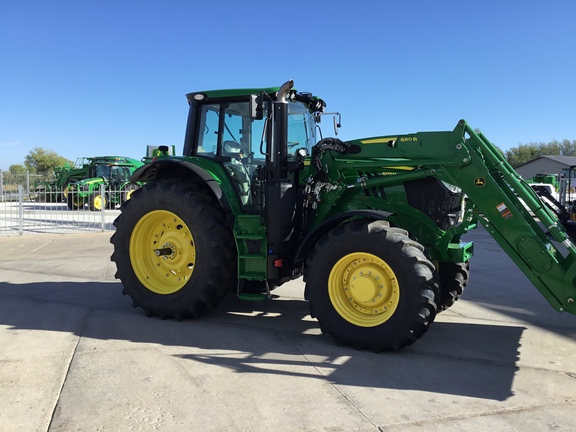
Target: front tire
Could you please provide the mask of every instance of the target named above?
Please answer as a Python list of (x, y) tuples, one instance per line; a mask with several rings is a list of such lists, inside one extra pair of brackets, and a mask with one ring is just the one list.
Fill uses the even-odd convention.
[(465, 262), (441, 262), (438, 266), (438, 272), (440, 283), (440, 298), (438, 311), (440, 312), (445, 310), (454, 305), (454, 304), (462, 295), (469, 279), (470, 269), (470, 261)]
[(227, 294), (235, 289), (237, 261), (235, 245), (225, 215), (215, 200), (195, 185), (180, 183), (176, 181), (158, 181), (147, 184), (133, 193), (130, 199), (122, 205), (120, 214), (114, 223), (116, 231), (110, 240), (115, 249), (111, 258), (117, 265), (116, 278), (120, 279), (124, 286), (123, 293), (132, 297), (134, 307), (142, 307), (147, 315), (158, 315), (163, 318), (170, 317), (181, 319), (189, 316), (194, 317), (209, 311), (221, 303)]
[(371, 221), (356, 220), (336, 227), (319, 241), (308, 260), (305, 272), (306, 296), (310, 303), (311, 314), (317, 318), (323, 332), (331, 334), (338, 343), (377, 351), (398, 349), (412, 344), (426, 332), (436, 316), (435, 299), (438, 295), (438, 284), (434, 276), (434, 266), (425, 255), (423, 246), (410, 238), (405, 230), (392, 227), (385, 221)]
[(79, 207), (78, 206), (74, 201), (73, 197), (73, 193), (72, 193), (68, 191), (66, 196), (66, 200), (68, 208), (71, 210), (78, 210)]

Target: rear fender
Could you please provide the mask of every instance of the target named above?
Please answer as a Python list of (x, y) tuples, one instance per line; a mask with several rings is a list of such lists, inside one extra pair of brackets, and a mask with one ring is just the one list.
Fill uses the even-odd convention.
[(234, 214), (240, 210), (234, 208), (237, 207), (224, 191), (221, 186), (219, 181), (207, 170), (196, 164), (185, 160), (168, 158), (155, 161), (147, 164), (135, 170), (129, 180), (131, 182), (148, 182), (169, 179), (179, 178), (188, 183), (202, 184), (208, 187), (225, 212), (232, 227), (233, 225)]

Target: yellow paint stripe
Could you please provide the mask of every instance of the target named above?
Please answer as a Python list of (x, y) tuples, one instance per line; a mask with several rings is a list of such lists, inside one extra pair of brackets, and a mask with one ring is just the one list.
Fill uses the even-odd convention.
[(362, 144), (378, 144), (387, 143), (391, 141), (396, 141), (397, 139), (397, 137), (386, 137), (382, 138), (378, 138), (361, 141)]
[(415, 168), (416, 167), (404, 166), (394, 166), (390, 167), (386, 167), (389, 169), (406, 170), (414, 170)]

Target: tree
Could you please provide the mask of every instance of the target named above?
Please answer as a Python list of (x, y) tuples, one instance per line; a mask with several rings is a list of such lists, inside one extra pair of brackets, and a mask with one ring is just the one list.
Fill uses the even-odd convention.
[(12, 164), (14, 165), (10, 165), (8, 171), (12, 174), (23, 174), (26, 172), (26, 168), (24, 165), (20, 164)]
[(65, 165), (67, 163), (71, 164), (74, 163), (64, 157), (57, 154), (56, 152), (39, 147), (34, 147), (25, 158), (24, 165), (30, 171), (34, 173), (47, 173), (52, 171), (56, 167)]
[(513, 147), (505, 152), (505, 156), (507, 160), (513, 167), (523, 163), (537, 158), (542, 154), (538, 145), (534, 143), (528, 144), (521, 144), (517, 147)]
[(520, 144), (516, 147), (510, 149), (505, 152), (505, 157), (510, 164), (514, 167), (526, 162), (533, 160), (543, 155), (562, 156), (576, 156), (576, 140), (572, 141), (565, 139), (561, 142), (556, 140), (546, 143), (541, 142), (537, 143), (532, 142), (528, 144)]
[(568, 156), (572, 156), (576, 155), (576, 140), (568, 141), (570, 140), (565, 139), (559, 144), (560, 146), (561, 155)]

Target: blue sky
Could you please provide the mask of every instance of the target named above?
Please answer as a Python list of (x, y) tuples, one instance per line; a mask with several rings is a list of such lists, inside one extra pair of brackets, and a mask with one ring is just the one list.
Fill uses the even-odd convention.
[(576, 138), (576, 1), (493, 0), (471, 1), (326, 0), (288, 1), (171, 0), (157, 1), (100, 0), (53, 1), (0, 0), (0, 170), (21, 162), (33, 147), (43, 147), (75, 161), (78, 157), (109, 154), (143, 158), (147, 145), (175, 145), (181, 151), (187, 113), (186, 92), (223, 88), (278, 86), (292, 78), (297, 89), (321, 96), (328, 104), (327, 110), (342, 113), (341, 139), (432, 130), (451, 130), (462, 117), (504, 150), (525, 143)]

